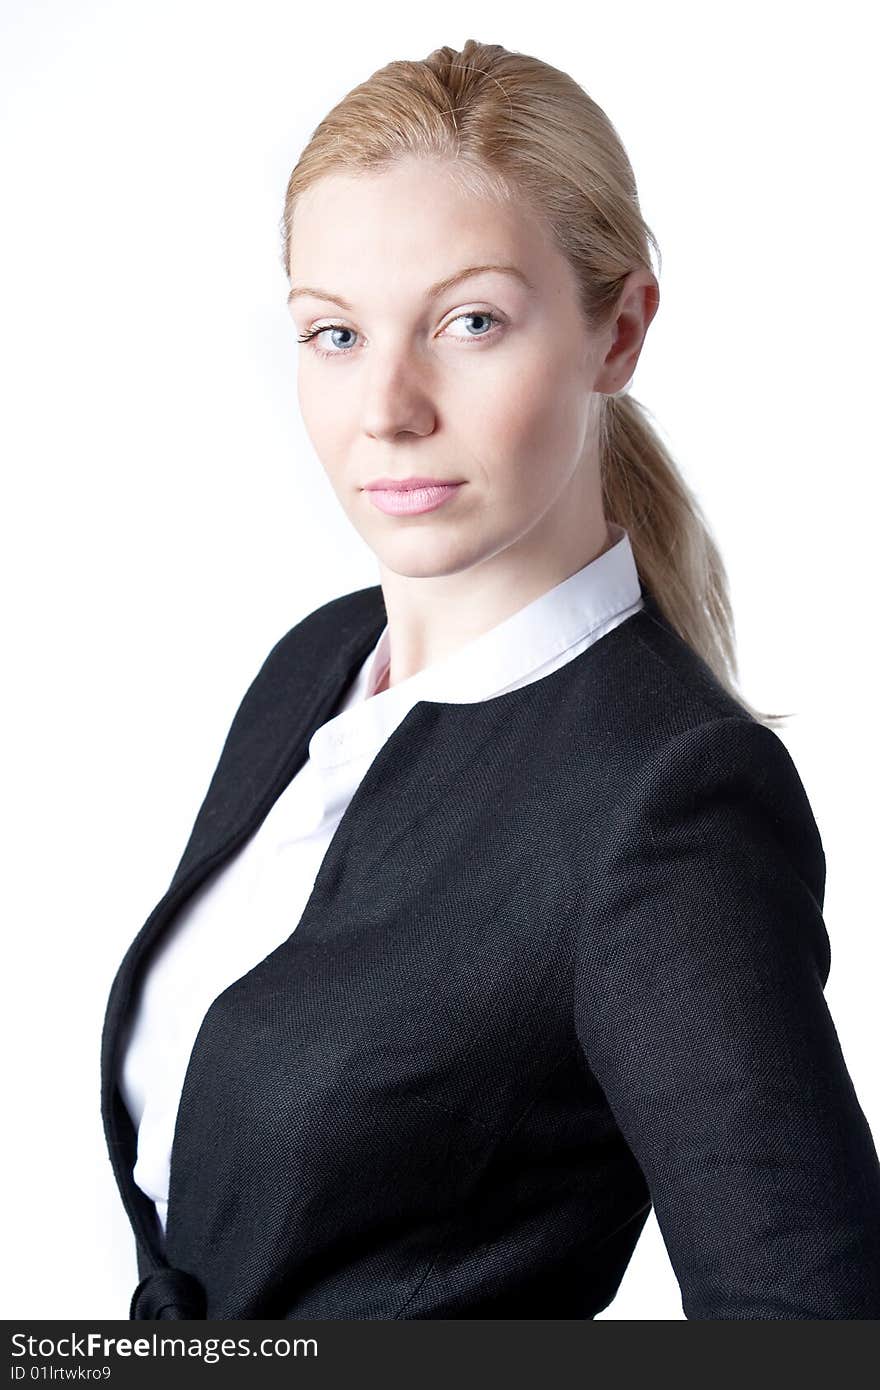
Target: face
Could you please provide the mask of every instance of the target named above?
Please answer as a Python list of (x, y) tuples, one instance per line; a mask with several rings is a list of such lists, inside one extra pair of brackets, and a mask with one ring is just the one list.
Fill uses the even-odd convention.
[[(450, 575), (490, 561), (512, 563), (530, 547), (559, 545), (566, 528), (583, 531), (588, 518), (572, 514), (572, 507), (601, 509), (597, 459), (588, 446), (597, 403), (594, 391), (616, 391), (631, 377), (646, 323), (591, 336), (580, 314), (574, 273), (542, 222), (519, 206), (486, 199), (457, 185), (442, 164), (407, 159), (374, 176), (327, 175), (302, 195), (296, 207), (291, 238), (292, 295), (288, 305), (300, 338), (297, 393), (306, 430), (344, 511), (387, 572), (414, 577)], [(434, 481), (404, 492), (370, 488), (381, 479)]]

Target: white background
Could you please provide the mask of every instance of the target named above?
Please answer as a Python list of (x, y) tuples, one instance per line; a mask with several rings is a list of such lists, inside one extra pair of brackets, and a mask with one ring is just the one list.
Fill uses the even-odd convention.
[[(633, 382), (698, 495), (726, 560), (735, 605), (743, 691), (760, 709), (797, 712), (782, 734), (805, 783), (825, 845), (832, 968), (826, 994), (863, 1110), (880, 1134), (880, 1075), (869, 1066), (877, 1047), (877, 712), (874, 577), (877, 543), (875, 116), (868, 6), (853, 4), (485, 4), (448, 0), (440, 7), (157, 0), (143, 3), (4, 0), (0, 33), (3, 154), (0, 228), (4, 603), (5, 1091), (4, 1318), (125, 1318), (136, 1275), (133, 1244), (105, 1151), (99, 1111), (99, 1038), (108, 988), (126, 947), (169, 883), (240, 698), (276, 638), (325, 599), (378, 581), (374, 559), (342, 514), (297, 417), (294, 328), (286, 313), (279, 226), (287, 177), (316, 123), (345, 92), (386, 62), (475, 38), (534, 54), (571, 73), (616, 123), (637, 174), (643, 211), (662, 245), (661, 302)], [(607, 1319), (681, 1319), (680, 1293), (653, 1214)]]

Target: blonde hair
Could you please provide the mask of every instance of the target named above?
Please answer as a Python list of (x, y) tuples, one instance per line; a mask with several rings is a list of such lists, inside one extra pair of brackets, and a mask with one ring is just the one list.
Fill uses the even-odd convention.
[[(650, 247), (663, 263), (657, 241), (641, 214), (633, 171), (619, 136), (604, 112), (570, 76), (538, 59), (491, 44), (468, 40), (460, 51), (442, 46), (422, 60), (391, 61), (349, 92), (318, 124), (289, 178), (281, 223), (282, 263), (289, 280), (293, 215), (298, 197), (324, 175), (378, 172), (406, 155), (444, 161), (458, 185), (478, 195), (528, 205), (545, 218), (578, 278), (580, 308), (590, 329), (599, 329), (614, 312), (625, 278), (638, 266), (651, 270)], [(704, 661), (732, 697), (758, 721), (773, 727), (789, 716), (758, 713), (739, 692), (734, 623), (725, 567), (697, 500), (653, 426), (648, 410), (627, 393), (599, 396), (599, 449), (605, 516), (627, 529), (640, 579), (665, 620)]]

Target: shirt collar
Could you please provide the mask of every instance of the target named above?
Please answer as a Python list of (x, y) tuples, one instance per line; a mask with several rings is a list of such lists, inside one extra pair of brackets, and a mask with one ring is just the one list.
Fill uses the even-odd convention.
[(523, 683), (534, 673), (640, 600), (641, 588), (628, 533), (616, 523), (608, 523), (613, 545), (566, 579), (446, 657), (386, 690), (374, 693), (390, 661), (390, 638), (387, 622), (371, 652), (361, 666), (340, 713), (316, 730), (309, 743), (309, 757), (320, 767), (332, 767), (363, 756), (372, 756), (416, 702), (474, 703), (492, 697)]

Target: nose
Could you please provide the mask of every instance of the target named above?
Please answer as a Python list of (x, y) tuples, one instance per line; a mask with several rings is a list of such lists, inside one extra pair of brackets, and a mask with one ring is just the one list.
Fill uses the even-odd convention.
[(367, 434), (378, 439), (390, 440), (402, 433), (428, 435), (434, 427), (436, 411), (428, 385), (413, 367), (394, 356), (375, 363), (366, 386), (363, 413), (363, 426)]

